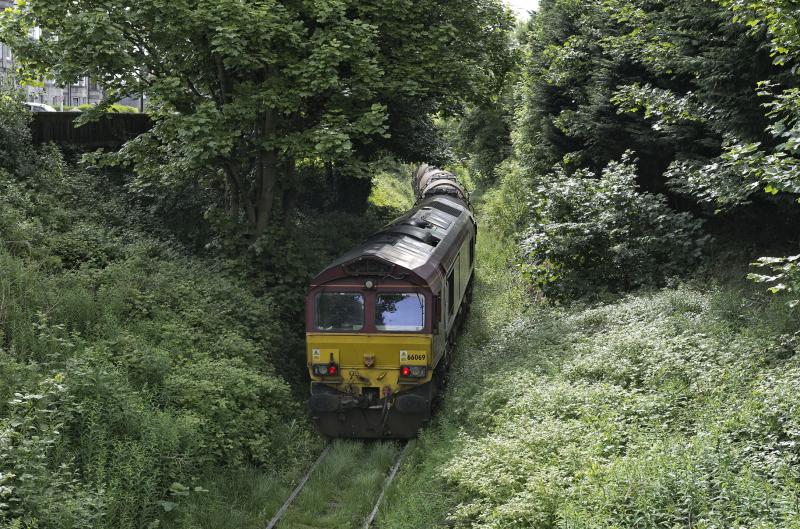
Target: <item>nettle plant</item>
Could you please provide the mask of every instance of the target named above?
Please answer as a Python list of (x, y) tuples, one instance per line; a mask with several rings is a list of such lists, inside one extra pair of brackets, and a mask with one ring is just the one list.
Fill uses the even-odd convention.
[(626, 153), (620, 162), (610, 162), (599, 177), (589, 170), (582, 170), (570, 176), (560, 167), (536, 188), (531, 204), (534, 221), (523, 240), (524, 268), (530, 279), (542, 289), (546, 295), (561, 298), (591, 296), (600, 291), (620, 292), (641, 286), (663, 284), (666, 278), (682, 274), (698, 261), (708, 237), (701, 233), (702, 222), (687, 213), (679, 213), (670, 209), (664, 196), (638, 191), (635, 162), (631, 153)]
[[(771, 269), (772, 274), (760, 274), (754, 273), (748, 274), (748, 278), (757, 282), (770, 285), (769, 289), (773, 294), (783, 293), (792, 297), (800, 296), (800, 254), (787, 257), (763, 257), (758, 259), (752, 266)], [(790, 299), (788, 305), (792, 308), (800, 307), (800, 299)]]

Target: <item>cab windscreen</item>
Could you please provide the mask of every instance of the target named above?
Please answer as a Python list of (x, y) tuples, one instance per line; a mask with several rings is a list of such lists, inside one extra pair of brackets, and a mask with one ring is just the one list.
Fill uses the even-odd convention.
[(377, 330), (382, 331), (409, 332), (421, 331), (424, 327), (425, 298), (423, 294), (417, 293), (378, 293), (376, 297), (375, 314), (375, 325)]
[(315, 326), (318, 331), (357, 331), (363, 329), (365, 312), (363, 295), (352, 292), (323, 292), (316, 295), (315, 306)]

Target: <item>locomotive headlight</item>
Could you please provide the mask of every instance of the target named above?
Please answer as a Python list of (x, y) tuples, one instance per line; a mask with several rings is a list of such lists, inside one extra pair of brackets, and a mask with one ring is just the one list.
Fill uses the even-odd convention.
[(424, 366), (401, 366), (400, 371), (401, 377), (410, 378), (423, 378), (426, 376), (427, 368)]

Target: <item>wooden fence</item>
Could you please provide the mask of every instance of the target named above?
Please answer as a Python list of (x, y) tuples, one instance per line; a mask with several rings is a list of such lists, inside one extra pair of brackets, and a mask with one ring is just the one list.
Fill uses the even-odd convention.
[(38, 144), (50, 142), (63, 146), (76, 147), (89, 150), (98, 148), (117, 149), (129, 140), (149, 130), (153, 126), (148, 114), (120, 113), (106, 113), (97, 121), (88, 123), (76, 128), (73, 123), (81, 114), (77, 112), (39, 112), (33, 114), (31, 125), (33, 141)]

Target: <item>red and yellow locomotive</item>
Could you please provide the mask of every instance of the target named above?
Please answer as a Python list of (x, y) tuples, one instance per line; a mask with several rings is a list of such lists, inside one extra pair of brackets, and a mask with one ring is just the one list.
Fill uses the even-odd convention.
[(407, 213), (331, 264), (313, 280), (306, 301), (307, 360), (311, 383), (310, 410), (320, 432), (331, 437), (376, 438), (411, 438), (430, 416), (433, 401), (451, 358), (455, 335), (467, 310), (471, 295), (477, 227), (466, 193), (453, 174), (423, 165), (415, 174), (412, 181), (418, 203)]

